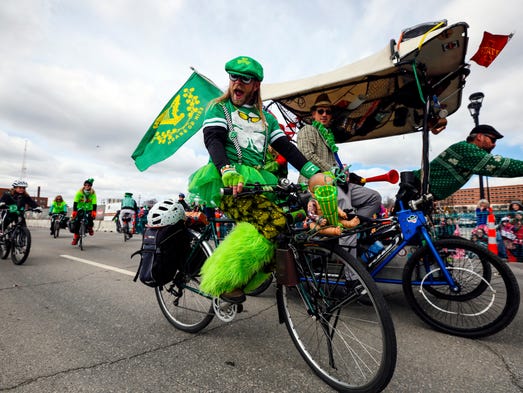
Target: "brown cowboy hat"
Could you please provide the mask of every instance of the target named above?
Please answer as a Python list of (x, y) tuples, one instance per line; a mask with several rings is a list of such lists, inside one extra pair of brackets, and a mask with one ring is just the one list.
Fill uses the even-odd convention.
[(314, 104), (311, 108), (311, 111), (314, 111), (317, 107), (321, 106), (326, 107), (332, 107), (333, 105), (330, 100), (327, 94), (323, 93), (318, 95)]

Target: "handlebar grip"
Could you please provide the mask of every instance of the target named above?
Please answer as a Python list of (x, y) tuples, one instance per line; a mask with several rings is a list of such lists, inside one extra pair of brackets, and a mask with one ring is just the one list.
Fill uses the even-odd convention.
[(228, 188), (220, 188), (220, 195), (224, 196), (225, 195), (232, 195), (233, 193), (233, 192), (232, 188), (226, 187)]

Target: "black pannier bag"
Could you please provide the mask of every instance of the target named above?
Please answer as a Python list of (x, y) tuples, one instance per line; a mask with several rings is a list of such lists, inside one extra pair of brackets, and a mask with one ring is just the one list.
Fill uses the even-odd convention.
[(161, 286), (171, 281), (174, 277), (178, 269), (181, 268), (189, 253), (190, 248), (188, 232), (184, 222), (181, 221), (175, 224), (159, 227), (147, 227), (144, 232), (141, 249), (133, 254), (131, 258), (137, 254), (141, 254), (141, 260), (134, 281), (139, 278), (141, 282), (148, 286), (153, 287)]

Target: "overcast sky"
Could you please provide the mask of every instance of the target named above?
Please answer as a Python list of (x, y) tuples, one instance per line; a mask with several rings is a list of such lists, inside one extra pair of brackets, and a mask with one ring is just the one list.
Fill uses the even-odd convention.
[[(523, 132), (520, 118), (523, 77), (523, 31), (518, 31), (523, 19), (520, 0), (393, 1), (301, 0), (275, 1), (223, 0), (110, 0), (0, 0), (0, 187), (7, 187), (22, 174), (24, 151), (26, 145), (25, 173), (31, 195), (40, 186), (42, 196), (53, 197), (60, 192), (71, 206), (74, 194), (86, 178), (93, 177), (99, 201), (122, 197), (124, 192), (132, 191), (137, 199), (164, 198), (186, 191), (188, 175), (208, 161), (201, 136), (195, 136), (173, 156), (143, 172), (136, 169), (131, 154), (159, 112), (190, 75), (191, 65), (222, 87), (227, 86), (224, 62), (239, 55), (251, 55), (264, 66), (266, 83), (282, 82), (311, 76), (349, 64), (385, 48), (391, 38), (397, 39), (402, 29), (424, 22), (447, 19), (449, 23), (467, 22), (470, 27), (467, 62), (476, 51), (485, 30), (494, 34), (517, 33), (489, 69), (472, 62), (461, 108), (449, 118), (449, 125), (444, 132), (431, 138), (430, 156), (434, 157), (451, 143), (464, 139), (474, 124), (467, 108), (469, 94), (479, 90), (485, 94), (479, 122), (493, 125), (506, 136), (493, 152), (515, 158), (523, 159)], [(361, 176), (372, 176), (393, 168), (400, 170), (419, 168), (421, 157), (421, 133), (410, 135), (341, 145), (340, 156)], [(397, 185), (372, 183), (385, 197), (396, 194)], [(489, 186), (522, 183), (523, 179), (491, 179)], [(466, 187), (478, 186), (476, 176)]]

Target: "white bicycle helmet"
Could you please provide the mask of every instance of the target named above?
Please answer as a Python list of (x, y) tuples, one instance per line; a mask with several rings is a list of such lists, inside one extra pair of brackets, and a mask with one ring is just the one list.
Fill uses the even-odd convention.
[(185, 220), (185, 212), (183, 207), (180, 203), (176, 202), (172, 199), (167, 199), (162, 201), (155, 204), (150, 210), (148, 214), (147, 219), (148, 226), (153, 227), (157, 227), (175, 224), (179, 222)]
[(13, 189), (15, 187), (23, 187), (27, 188), (28, 187), (28, 183), (25, 181), (21, 179), (17, 179), (19, 180), (15, 180), (12, 185)]

